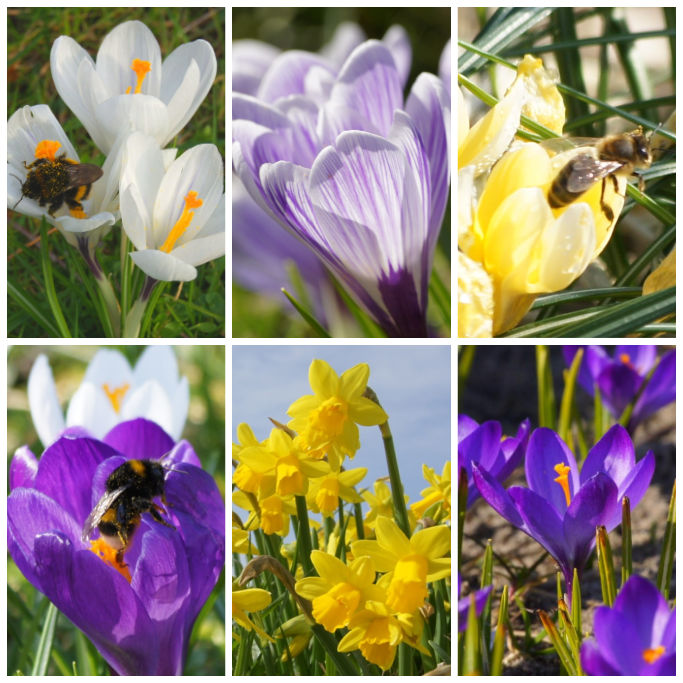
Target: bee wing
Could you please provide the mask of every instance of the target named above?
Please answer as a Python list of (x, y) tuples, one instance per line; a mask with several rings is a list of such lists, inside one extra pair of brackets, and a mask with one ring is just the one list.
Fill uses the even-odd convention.
[(616, 171), (624, 165), (620, 162), (610, 161), (602, 161), (595, 158), (590, 155), (580, 155), (570, 161), (571, 169), (566, 178), (566, 187), (568, 191), (574, 194), (579, 194), (589, 189), (594, 183), (603, 178)]
[(66, 167), (68, 182), (67, 189), (78, 187), (91, 184), (100, 178), (103, 174), (103, 170), (98, 166), (91, 164), (71, 164)]
[(579, 147), (594, 146), (602, 140), (602, 138), (588, 137), (557, 137), (543, 140), (539, 143), (542, 147), (552, 153), (551, 156), (563, 152)]
[(122, 486), (110, 492), (105, 492), (93, 509), (85, 521), (82, 532), (82, 541), (87, 542), (92, 532), (98, 525), (102, 517), (123, 492), (129, 487), (127, 486)]

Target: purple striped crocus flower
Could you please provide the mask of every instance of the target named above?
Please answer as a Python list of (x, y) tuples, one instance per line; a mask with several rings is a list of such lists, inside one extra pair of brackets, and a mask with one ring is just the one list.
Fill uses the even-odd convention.
[(620, 590), (612, 607), (602, 606), (596, 609), (593, 626), (594, 638), (586, 640), (581, 647), (581, 665), (587, 675), (600, 676), (630, 676), (643, 675), (674, 676), (676, 672), (676, 609), (670, 610), (666, 601), (651, 582), (637, 575), (632, 575)]
[(645, 493), (654, 473), (654, 454), (650, 451), (636, 464), (634, 446), (628, 433), (621, 425), (614, 425), (589, 452), (580, 473), (574, 455), (557, 433), (547, 428), (539, 428), (531, 434), (525, 456), (525, 471), (528, 488), (515, 486), (506, 489), (482, 467), (472, 464), (474, 481), (482, 497), (506, 520), (540, 543), (555, 559), (562, 570), (570, 598), (574, 568), (580, 573), (595, 544), (596, 526), (603, 525), (609, 532), (621, 522), (621, 504), (625, 495), (629, 497), (631, 509), (635, 508)]
[(434, 251), (448, 197), (450, 181), (449, 151), (450, 97), (440, 78), (424, 73), (417, 78), (406, 101), (403, 97), (402, 74), (407, 72), (396, 47), (372, 39), (355, 48), (339, 70), (319, 55), (293, 51), (281, 54), (261, 82), (258, 97), (233, 92), (233, 169), (258, 205), (309, 246), (389, 336), (420, 337), (429, 335), (426, 319), (427, 291)]
[[(578, 384), (592, 396), (597, 385), (604, 403), (615, 418), (619, 419), (627, 406), (635, 400), (635, 404), (628, 425), (633, 430), (638, 424), (664, 406), (675, 400), (675, 350), (664, 353), (658, 360), (657, 347), (652, 345), (617, 345), (612, 356), (601, 345), (584, 346), (584, 356), (579, 369)], [(566, 363), (570, 365), (580, 346), (564, 346), (563, 351)]]
[[(196, 454), (187, 441), (176, 443), (156, 424), (142, 418), (118, 424), (100, 441), (79, 428), (71, 428), (46, 449), (39, 461), (26, 446), (18, 449), (10, 466), (11, 493), (7, 499), (8, 549), (14, 562), (29, 582), (50, 599), (63, 614), (88, 637), (115, 672), (121, 675), (182, 675), (193, 624), (223, 570), (225, 553), (224, 504), (214, 480), (202, 469)], [(128, 459), (160, 459), (163, 455), (165, 464), (173, 468), (165, 476), (166, 518), (174, 528), (159, 524), (145, 512), (123, 559), (126, 565), (115, 568), (95, 553), (103, 550), (82, 540), (83, 524), (105, 489), (106, 478)]]

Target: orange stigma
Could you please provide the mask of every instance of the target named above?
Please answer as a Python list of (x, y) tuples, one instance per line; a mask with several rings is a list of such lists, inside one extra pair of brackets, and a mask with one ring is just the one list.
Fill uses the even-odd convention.
[(177, 241), (185, 232), (190, 225), (194, 215), (194, 211), (189, 210), (198, 208), (202, 206), (203, 202), (196, 191), (190, 190), (185, 198), (185, 206), (180, 217), (169, 233), (163, 245), (159, 249), (166, 253), (170, 253), (174, 247)]
[(120, 412), (122, 401), (130, 386), (128, 383), (112, 389), (111, 390), (107, 382), (101, 386), (103, 390), (109, 399), (117, 415)]
[(643, 652), (643, 658), (649, 665), (655, 662), (665, 653), (665, 647), (661, 645), (657, 647), (645, 649)]
[[(149, 61), (138, 59), (137, 58), (132, 60), (131, 69), (136, 73), (137, 80), (135, 88), (133, 92), (137, 94), (141, 93), (142, 84), (146, 75), (151, 69), (151, 65)], [(126, 94), (130, 94), (131, 90), (130, 85), (126, 90)]]
[(55, 161), (55, 155), (57, 151), (62, 145), (57, 141), (47, 140), (42, 140), (37, 144), (34, 156), (37, 159), (46, 159), (51, 161)]
[(566, 501), (568, 507), (570, 503), (570, 495), (568, 475), (570, 471), (570, 467), (561, 462), (554, 466), (554, 470), (560, 475), (553, 480), (558, 483), (562, 488), (564, 492)]

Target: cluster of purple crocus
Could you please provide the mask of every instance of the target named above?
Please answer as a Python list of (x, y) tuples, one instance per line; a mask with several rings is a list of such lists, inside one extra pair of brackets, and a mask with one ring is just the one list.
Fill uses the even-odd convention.
[[(81, 428), (71, 428), (47, 448), (39, 459), (26, 447), (19, 448), (12, 459), (9, 472), (11, 492), (7, 502), (9, 554), (26, 578), (87, 635), (115, 672), (121, 675), (182, 675), (192, 625), (223, 570), (225, 555), (225, 511), (223, 499), (212, 477), (204, 471), (191, 445), (184, 440), (177, 443), (156, 424), (142, 418), (118, 424), (100, 441)], [(124, 557), (131, 580), (99, 558), (81, 538), (83, 524), (103, 492), (108, 475), (128, 459), (160, 459), (168, 470), (165, 479), (166, 517), (174, 528), (163, 526), (145, 513)]]
[[(412, 55), (406, 33), (396, 26), (382, 39), (356, 43), (355, 36), (324, 55), (291, 50), (277, 55), (270, 46), (242, 45), (235, 65), (237, 91), (232, 94), (233, 170), (263, 218), (259, 220), (243, 194), (233, 212), (233, 233), (237, 259), (248, 258), (256, 243), (267, 252), (282, 246), (281, 262), (296, 254), (297, 244), (277, 238), (277, 226), (283, 227), (315, 256), (316, 262), (304, 257), (297, 260), (309, 285), (321, 282), (327, 268), (390, 336), (421, 337), (429, 335), (426, 317), (427, 293), (434, 252), (449, 195), (450, 177), (450, 74), (445, 65), (440, 75), (420, 73), (404, 101), (403, 93)], [(240, 263), (235, 264), (236, 275), (244, 271)]]
[(580, 386), (593, 397), (597, 387), (602, 401), (616, 419), (620, 419), (626, 408), (633, 403), (628, 425), (630, 430), (664, 406), (675, 400), (675, 349), (658, 356), (656, 345), (617, 345), (612, 355), (602, 346), (592, 346), (564, 346), (563, 351), (566, 363), (570, 365), (579, 349), (584, 348), (584, 355), (580, 366), (577, 380)]

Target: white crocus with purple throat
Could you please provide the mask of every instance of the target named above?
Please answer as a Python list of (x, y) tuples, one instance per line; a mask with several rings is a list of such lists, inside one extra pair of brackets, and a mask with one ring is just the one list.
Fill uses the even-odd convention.
[(162, 63), (160, 47), (152, 32), (140, 21), (127, 21), (114, 28), (104, 39), (98, 51), (96, 61), (69, 36), (60, 36), (53, 44), (50, 60), (51, 73), (60, 96), (85, 127), (99, 149), (107, 154), (121, 132), (138, 130), (154, 136), (163, 147), (188, 123), (210, 89), (216, 74), (217, 64), (213, 49), (207, 41), (199, 40), (180, 45)]
[(390, 336), (417, 337), (429, 335), (426, 319), (427, 290), (435, 246), (448, 196), (450, 179), (449, 154), (450, 100), (441, 79), (431, 74), (420, 74), (404, 104), (400, 74), (390, 48), (378, 41), (367, 41), (354, 50), (338, 73), (321, 58), (304, 53), (285, 53), (278, 58), (280, 70), (286, 61), (289, 75), (286, 83), (266, 74), (260, 86), (261, 99), (233, 93), (233, 168), (258, 204), (307, 244)]

